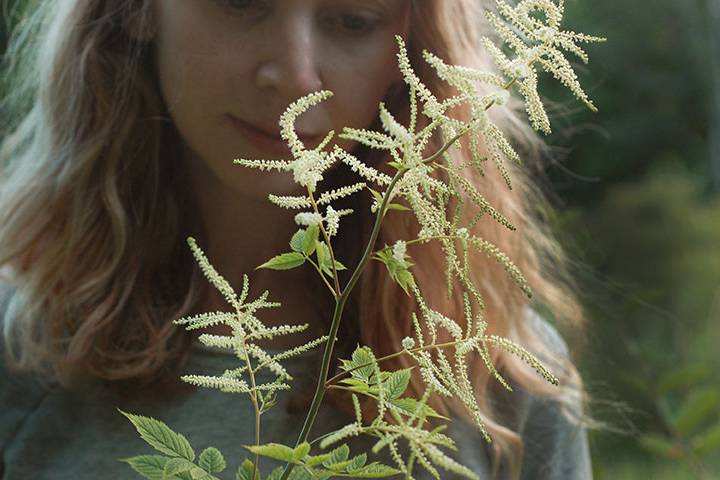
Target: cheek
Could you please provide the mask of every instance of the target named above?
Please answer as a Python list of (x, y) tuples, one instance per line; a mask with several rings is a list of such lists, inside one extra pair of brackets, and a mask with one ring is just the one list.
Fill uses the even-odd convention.
[(394, 40), (391, 39), (390, 48), (385, 48), (349, 62), (344, 63), (349, 67), (342, 69), (336, 67), (333, 77), (333, 86), (327, 86), (336, 93), (333, 98), (333, 123), (337, 134), (345, 126), (356, 128), (367, 128), (377, 116), (379, 104), (393, 83), (402, 79), (397, 66), (396, 55)]

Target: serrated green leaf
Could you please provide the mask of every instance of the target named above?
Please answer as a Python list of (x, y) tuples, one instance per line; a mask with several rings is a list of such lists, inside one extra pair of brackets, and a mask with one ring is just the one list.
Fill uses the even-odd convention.
[(292, 462), (294, 449), (283, 444), (273, 443), (269, 443), (262, 445), (242, 445), (253, 453), (271, 458), (288, 462)]
[[(238, 468), (236, 472), (236, 480), (252, 480), (254, 466), (253, 462), (246, 458)], [(254, 480), (260, 480), (259, 468), (255, 473)]]
[(343, 462), (348, 459), (349, 453), (350, 452), (349, 447), (346, 443), (341, 446), (336, 448), (331, 451), (329, 456), (326, 460), (322, 462), (322, 465), (326, 467)]
[(319, 237), (319, 227), (316, 225), (312, 225), (307, 228), (303, 242), (303, 251), (305, 255), (310, 256), (314, 252), (317, 247), (316, 243)]
[(674, 419), (673, 424), (676, 431), (682, 435), (687, 435), (702, 422), (708, 418), (717, 408), (720, 403), (720, 390), (709, 388), (705, 388), (691, 392)]
[(364, 466), (367, 460), (367, 456), (366, 452), (356, 456), (351, 459), (346, 468), (347, 472), (352, 474), (354, 470), (358, 470)]
[(715, 449), (720, 449), (720, 424), (716, 424), (716, 425), (694, 437), (691, 442), (693, 452), (698, 455), (704, 455)]
[(188, 440), (181, 434), (175, 432), (165, 423), (156, 419), (128, 413), (118, 409), (118, 411), (128, 418), (133, 424), (143, 440), (157, 450), (168, 455), (175, 457), (182, 457), (192, 462), (195, 458), (195, 454)]
[(262, 268), (268, 268), (274, 270), (288, 270), (302, 265), (305, 261), (305, 257), (300, 253), (294, 252), (286, 253), (276, 256), (263, 264), (255, 268), (255, 270)]
[(414, 278), (410, 271), (406, 269), (402, 269), (397, 272), (397, 280), (398, 284), (402, 287), (406, 294), (409, 295), (408, 287), (415, 284)]
[(297, 467), (293, 469), (288, 477), (289, 480), (313, 480), (313, 476), (306, 470), (303, 468)]
[(351, 460), (346, 460), (341, 462), (325, 465), (328, 469), (334, 473), (340, 473), (344, 471), (347, 465), (349, 465), (350, 461)]
[(226, 467), (226, 462), (221, 452), (216, 447), (208, 447), (200, 454), (198, 463), (200, 467), (207, 471), (207, 472), (214, 473), (222, 472)]
[[(194, 465), (189, 472), (190, 474), (191, 480), (219, 480), (218, 478), (210, 474), (203, 469)], [(180, 475), (187, 475), (187, 473), (183, 473)]]
[(704, 365), (690, 365), (670, 370), (662, 375), (658, 381), (656, 389), (658, 393), (662, 394), (674, 391), (679, 391), (698, 384), (710, 375), (710, 369)]
[(294, 463), (300, 462), (310, 450), (311, 446), (308, 442), (304, 442), (299, 445), (293, 450), (292, 461)]
[(654, 434), (647, 434), (640, 436), (639, 441), (640, 445), (647, 451), (666, 458), (676, 458), (681, 454), (681, 450), (669, 440), (661, 436)]
[(357, 471), (353, 472), (353, 478), (377, 478), (386, 477), (402, 473), (401, 471), (386, 465), (375, 462), (370, 464)]
[(195, 466), (193, 463), (183, 458), (173, 458), (168, 460), (164, 467), (163, 472), (163, 480), (171, 480), (175, 478), (175, 476), (181, 473), (188, 472)]
[(305, 230), (301, 229), (294, 234), (289, 243), (292, 250), (298, 253), (303, 253), (303, 247), (305, 236)]
[(359, 379), (368, 384), (373, 373), (372, 358), (369, 354), (366, 347), (359, 347), (353, 352), (352, 357), (351, 368), (355, 368), (361, 365), (370, 364), (351, 371), (350, 373), (352, 377)]
[(348, 268), (338, 260), (336, 258), (335, 262), (335, 266), (336, 270), (340, 271), (341, 270), (345, 270)]
[(411, 376), (411, 368), (407, 368), (390, 373), (388, 378), (383, 385), (385, 390), (387, 399), (395, 399), (400, 397), (406, 390)]
[[(413, 398), (407, 398), (389, 399), (388, 402), (396, 406), (411, 415), (418, 416), (419, 414), (419, 408), (420, 402)], [(447, 420), (451, 420), (448, 417), (438, 414), (433, 408), (426, 404), (424, 404), (422, 410), (426, 416), (440, 418)]]
[(309, 456), (304, 462), (305, 465), (310, 466), (314, 466), (320, 464), (326, 460), (330, 457), (330, 453), (325, 453), (319, 455), (313, 456)]
[(280, 480), (281, 477), (284, 470), (284, 467), (275, 467), (266, 478), (266, 480)]
[(139, 456), (117, 459), (120, 461), (129, 464), (132, 469), (145, 478), (151, 480), (163, 480), (163, 472), (165, 465), (170, 459), (160, 455), (139, 455)]

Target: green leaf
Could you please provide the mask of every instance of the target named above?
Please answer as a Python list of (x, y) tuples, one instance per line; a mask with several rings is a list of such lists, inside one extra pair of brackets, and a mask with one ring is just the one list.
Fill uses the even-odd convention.
[(375, 190), (369, 187), (367, 187), (370, 191), (375, 199), (376, 199), (378, 203), (379, 205), (382, 201), (382, 197), (383, 198), (381, 194)]
[(314, 466), (322, 463), (329, 458), (331, 454), (329, 453), (325, 453), (319, 455), (313, 456), (309, 456), (304, 462), (305, 465), (310, 466)]
[(353, 473), (353, 471), (362, 468), (365, 464), (367, 460), (367, 456), (366, 452), (356, 456), (351, 459), (346, 468), (348, 473)]
[(372, 358), (368, 352), (367, 347), (359, 347), (352, 353), (352, 361), (350, 364), (350, 368), (354, 368), (364, 364), (370, 364), (354, 370), (350, 372), (352, 377), (357, 378), (368, 384), (374, 370), (372, 363)]
[(401, 204), (395, 203), (390, 203), (386, 206), (387, 210), (412, 211), (411, 210), (411, 209)]
[(324, 266), (330, 259), (329, 249), (328, 248), (323, 241), (316, 240), (316, 254), (319, 266)]
[[(417, 416), (419, 415), (419, 408), (420, 402), (413, 398), (400, 398), (396, 399), (389, 399), (388, 402), (396, 406), (410, 415)], [(424, 404), (422, 410), (426, 416), (440, 418), (447, 420), (452, 420), (447, 417), (439, 414), (432, 408), (428, 404)]]
[(662, 375), (657, 384), (657, 392), (661, 394), (667, 393), (673, 391), (679, 391), (698, 384), (710, 375), (710, 369), (704, 365), (691, 365), (685, 366), (671, 370)]
[(285, 445), (276, 443), (270, 443), (262, 445), (242, 445), (253, 453), (283, 461), (289, 462), (293, 462), (293, 457), (294, 449)]
[(195, 466), (193, 463), (183, 458), (173, 458), (168, 460), (164, 467), (163, 472), (163, 480), (169, 480), (174, 479), (176, 475), (181, 473), (188, 472)]
[(281, 477), (284, 470), (284, 467), (276, 467), (276, 468), (272, 470), (268, 476), (267, 475), (266, 480), (280, 480)]
[(414, 277), (409, 270), (404, 269), (397, 272), (397, 282), (403, 289), (407, 295), (410, 295), (408, 291), (408, 286), (415, 285)]
[(706, 420), (710, 415), (714, 413), (720, 401), (720, 391), (716, 389), (706, 388), (705, 389), (697, 390), (691, 392), (675, 417), (673, 422), (675, 430), (682, 435), (686, 435), (689, 433), (702, 422)]
[(275, 270), (287, 270), (295, 268), (301, 265), (305, 262), (305, 258), (301, 253), (293, 252), (278, 255), (267, 262), (255, 268), (255, 270), (262, 268), (267, 268)]
[(406, 390), (411, 376), (411, 368), (404, 369), (392, 372), (387, 380), (383, 385), (384, 389), (387, 393), (387, 399), (395, 399), (400, 397)]
[(391, 161), (387, 163), (389, 164), (388, 165), (392, 166), (398, 170), (405, 167), (404, 166), (404, 165), (395, 161)]
[(305, 233), (305, 236), (303, 242), (303, 251), (305, 255), (309, 256), (315, 251), (316, 247), (316, 243), (319, 237), (319, 228), (316, 224), (311, 226), (309, 226)]
[[(194, 465), (190, 470), (190, 474), (191, 480), (219, 480), (218, 478), (210, 474), (203, 469)], [(182, 473), (181, 476), (186, 475), (185, 473)]]
[(294, 234), (289, 243), (291, 248), (294, 252), (301, 253), (305, 252), (303, 247), (305, 236), (305, 230), (301, 229)]
[(349, 447), (347, 444), (343, 444), (343, 445), (334, 449), (330, 452), (330, 456), (324, 461), (321, 463), (326, 467), (343, 462), (348, 459), (349, 453)]
[(375, 462), (369, 464), (361, 469), (352, 473), (354, 478), (377, 478), (386, 477), (399, 474), (401, 473), (401, 471), (386, 465)]
[(682, 453), (678, 447), (667, 439), (661, 436), (654, 434), (646, 434), (639, 437), (639, 442), (642, 447), (649, 452), (665, 458), (678, 458)]
[(127, 417), (134, 425), (141, 437), (145, 441), (154, 448), (163, 453), (173, 456), (182, 457), (192, 462), (195, 458), (195, 454), (190, 444), (184, 436), (175, 432), (171, 429), (163, 422), (155, 419), (128, 413), (118, 409), (118, 411)]
[(292, 471), (288, 477), (288, 480), (314, 480), (312, 475), (308, 471), (303, 468), (296, 467)]
[(226, 467), (226, 462), (221, 452), (216, 447), (208, 447), (199, 455), (199, 466), (208, 472), (213, 473), (222, 472)]
[(338, 382), (344, 383), (350, 386), (355, 391), (359, 391), (362, 393), (369, 390), (369, 387), (366, 382), (357, 378), (347, 377), (339, 380)]
[[(238, 468), (236, 472), (236, 480), (253, 480), (252, 477), (254, 466), (253, 462), (246, 458)], [(259, 469), (255, 472), (255, 476), (254, 480), (260, 480), (260, 474)], [(282, 467), (278, 467), (281, 468), (281, 474), (282, 472)]]
[(720, 448), (720, 424), (716, 424), (716, 425), (702, 433), (694, 437), (691, 442), (693, 452), (698, 455), (703, 455), (715, 449)]
[(308, 442), (303, 442), (294, 449), (291, 462), (295, 463), (300, 462), (307, 454), (310, 450), (311, 446)]
[(117, 459), (119, 461), (128, 463), (137, 473), (150, 480), (163, 480), (163, 472), (165, 465), (170, 458), (158, 455), (140, 455), (134, 457)]
[(335, 266), (336, 270), (340, 271), (341, 270), (345, 270), (347, 269), (346, 266), (336, 259), (335, 262)]

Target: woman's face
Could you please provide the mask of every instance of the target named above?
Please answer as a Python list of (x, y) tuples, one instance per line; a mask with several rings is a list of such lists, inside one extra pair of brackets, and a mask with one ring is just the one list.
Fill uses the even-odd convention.
[[(188, 147), (190, 155), (226, 186), (247, 195), (266, 197), (268, 192), (280, 193), (296, 191), (291, 174), (260, 172), (232, 164), (233, 158), (291, 159), (290, 152), (279, 136), (278, 118), (290, 103), (303, 95), (322, 89), (334, 91), (334, 96), (299, 117), (295, 128), (308, 148), (315, 147), (329, 130), (340, 132), (343, 127), (367, 128), (377, 114), (378, 105), (392, 83), (402, 80), (397, 66), (395, 34), (406, 35), (410, 0), (152, 0), (158, 29), (154, 47), (156, 66), (161, 91), (173, 121)], [(338, 141), (346, 149), (353, 144)]]

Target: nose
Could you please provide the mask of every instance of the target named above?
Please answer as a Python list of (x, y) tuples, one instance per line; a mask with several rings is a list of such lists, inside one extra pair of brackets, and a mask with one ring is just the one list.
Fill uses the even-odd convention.
[(321, 77), (318, 63), (319, 57), (314, 39), (311, 19), (300, 15), (285, 15), (278, 19), (277, 26), (268, 37), (261, 54), (256, 73), (256, 84), (259, 89), (277, 95), (288, 104), (300, 97), (322, 89), (323, 83)]

